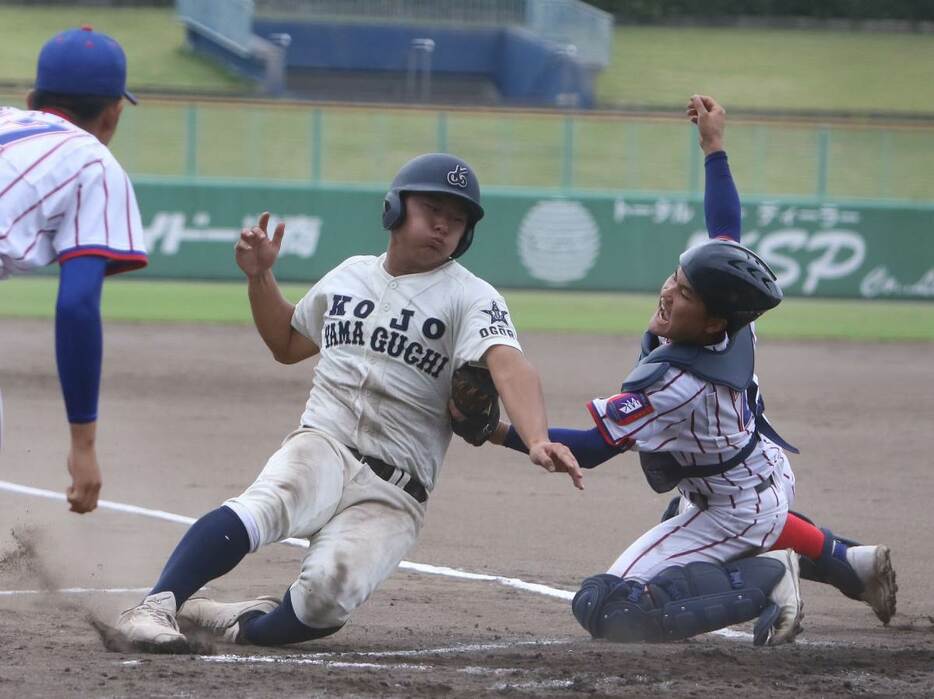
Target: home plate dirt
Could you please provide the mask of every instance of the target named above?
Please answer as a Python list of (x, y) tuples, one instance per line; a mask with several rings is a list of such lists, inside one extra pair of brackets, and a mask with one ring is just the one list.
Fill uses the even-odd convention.
[[(585, 576), (604, 571), (628, 543), (657, 521), (668, 499), (649, 490), (635, 457), (625, 454), (585, 474), (585, 492), (576, 492), (567, 476), (546, 474), (513, 451), (454, 443), (430, 502), (426, 528), (407, 561), (428, 567), (402, 567), (358, 610), (343, 631), (324, 640), (278, 649), (223, 645), (199, 638), (195, 654), (178, 656), (141, 655), (114, 644), (107, 630), (121, 610), (139, 602), (185, 529), (184, 517), (197, 517), (243, 489), (299, 419), (311, 380), (312, 364), (284, 367), (272, 361), (253, 328), (107, 324), (99, 442), (105, 499), (122, 507), (77, 517), (52, 495), (65, 491), (67, 436), (53, 350), (52, 322), (3, 320), (0, 332), (0, 377), (5, 419), (0, 481), (38, 490), (26, 492), (0, 486), (0, 697), (79, 696), (229, 697), (386, 696), (642, 696), (661, 693), (686, 696), (930, 695), (934, 690), (934, 583), (931, 428), (934, 411), (934, 369), (930, 345), (760, 342), (759, 371), (770, 417), (782, 434), (803, 449), (792, 461), (799, 482), (795, 509), (844, 536), (890, 546), (899, 584), (898, 614), (885, 628), (867, 607), (827, 587), (804, 581), (805, 629), (794, 646), (754, 649), (748, 625), (674, 644), (620, 645), (591, 641), (572, 618), (566, 597)], [(636, 353), (636, 338), (525, 333), (524, 348), (542, 375), (552, 425), (590, 427), (585, 401), (615, 393)], [(301, 548), (275, 544), (247, 557), (235, 571), (210, 584), (210, 595), (223, 601), (284, 592), (298, 571)], [(479, 575), (456, 578), (452, 570)]]

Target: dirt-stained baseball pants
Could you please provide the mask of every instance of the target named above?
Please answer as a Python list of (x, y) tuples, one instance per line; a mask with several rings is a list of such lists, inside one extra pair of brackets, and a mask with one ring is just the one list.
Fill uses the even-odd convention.
[(367, 466), (354, 458), (347, 447), (324, 432), (311, 428), (301, 428), (289, 435), (250, 487), (242, 494), (225, 502), (244, 522), (250, 538), (251, 551), (289, 537), (308, 538), (310, 547), (302, 562), (300, 575), (290, 588), (291, 601), (299, 619), (311, 628), (330, 628), (344, 624), (353, 610), (365, 601), (378, 585), (390, 575), (414, 544), (423, 523), (426, 507), (400, 488), (381, 479)]

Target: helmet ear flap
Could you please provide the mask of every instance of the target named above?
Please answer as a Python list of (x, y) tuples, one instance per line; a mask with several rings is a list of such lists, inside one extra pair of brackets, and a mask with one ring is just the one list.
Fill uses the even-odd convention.
[(463, 234), (457, 246), (451, 255), (451, 259), (455, 259), (462, 255), (470, 246), (473, 240), (474, 226), (472, 223)]
[(384, 229), (391, 230), (402, 223), (405, 214), (403, 198), (399, 192), (395, 190), (391, 190), (385, 195), (384, 202), (382, 220)]

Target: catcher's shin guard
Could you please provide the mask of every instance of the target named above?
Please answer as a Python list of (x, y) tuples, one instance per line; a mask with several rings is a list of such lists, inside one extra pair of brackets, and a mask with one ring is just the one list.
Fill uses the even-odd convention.
[(673, 566), (664, 570), (646, 584), (606, 574), (586, 578), (572, 602), (572, 610), (579, 623), (595, 637), (617, 642), (655, 642), (680, 640), (753, 619), (772, 610), (769, 595), (787, 572), (782, 562), (771, 558), (753, 557), (722, 565), (694, 561), (685, 566)]
[(864, 589), (864, 584), (859, 577), (847, 558), (847, 548), (860, 545), (858, 543), (835, 535), (829, 529), (821, 528), (825, 538), (820, 557), (814, 560), (803, 556), (800, 559), (800, 577), (804, 579), (832, 585), (842, 592), (846, 596), (856, 600), (861, 600)]

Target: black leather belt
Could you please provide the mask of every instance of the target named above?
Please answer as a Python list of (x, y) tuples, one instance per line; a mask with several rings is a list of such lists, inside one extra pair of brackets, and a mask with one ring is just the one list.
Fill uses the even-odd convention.
[(368, 466), (377, 475), (385, 481), (398, 486), (403, 477), (409, 478), (404, 485), (400, 487), (407, 493), (420, 503), (425, 503), (428, 498), (428, 492), (418, 479), (413, 475), (409, 474), (394, 466), (375, 457), (363, 455), (355, 449), (347, 446), (355, 459)]
[[(699, 509), (703, 511), (708, 509), (709, 504), (708, 497), (702, 493), (690, 492), (688, 495), (688, 500)], [(759, 493), (763, 492), (776, 483), (773, 479), (773, 475), (771, 473), (769, 477), (761, 482), (754, 488), (754, 492)]]

